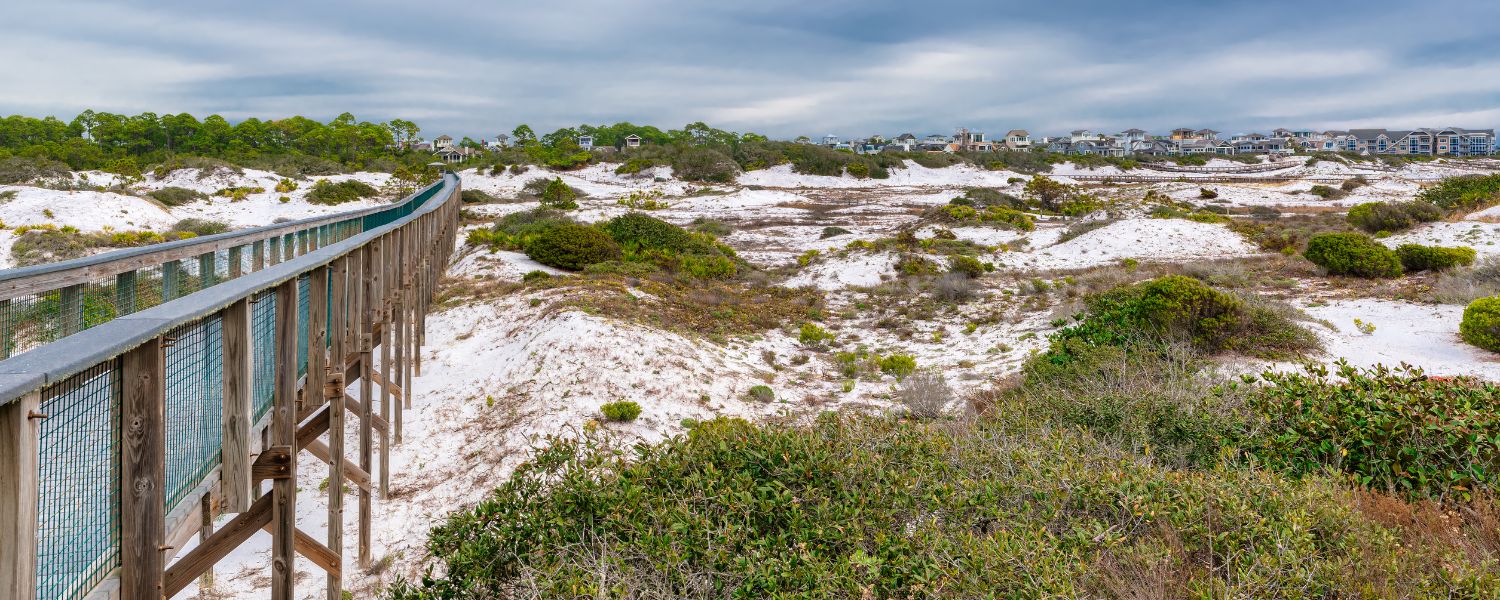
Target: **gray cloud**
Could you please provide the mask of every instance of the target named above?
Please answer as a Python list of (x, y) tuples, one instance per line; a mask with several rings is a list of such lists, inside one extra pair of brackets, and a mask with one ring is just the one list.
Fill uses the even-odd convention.
[(694, 121), (780, 136), (944, 131), (961, 125), (999, 132), (1016, 126), (1043, 131), (1204, 126), (1230, 131), (1280, 126), (1429, 125), (1494, 126), (1500, 115), (1500, 42), (1492, 32), (1500, 4), (1451, 1), (1226, 2), (1181, 0), (1135, 4), (1066, 0), (1043, 3), (942, 0), (922, 3), (867, 1), (708, 3), (686, 0), (543, 3), (451, 2), (438, 5), (391, 2), (89, 2), (16, 0), (0, 8), (11, 33), (0, 39), (0, 112), (69, 116), (81, 110), (219, 113), (231, 119), (299, 114), (326, 119), (346, 110), (368, 119), (413, 118), (428, 131), (487, 137), (525, 121), (538, 129), (621, 120), (672, 126)]

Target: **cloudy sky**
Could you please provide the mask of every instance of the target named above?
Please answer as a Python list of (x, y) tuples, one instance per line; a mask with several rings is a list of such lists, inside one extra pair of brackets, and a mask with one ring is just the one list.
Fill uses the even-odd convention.
[(947, 132), (961, 125), (997, 133), (1020, 126), (1041, 134), (1076, 129), (1208, 127), (1230, 132), (1277, 127), (1436, 126), (1500, 126), (1500, 3), (1493, 0), (1202, 0), (890, 1), (876, 0), (553, 0), (544, 2), (332, 0), (115, 0), (93, 3), (64, 0), (7, 0), (0, 4), (0, 113), (70, 117), (83, 109), (272, 118), (298, 114), (325, 120), (346, 110), (365, 120), (414, 119), (425, 132), (490, 137), (523, 121), (542, 131), (580, 123), (633, 122), (672, 127), (699, 120), (728, 129), (788, 137), (797, 135)]

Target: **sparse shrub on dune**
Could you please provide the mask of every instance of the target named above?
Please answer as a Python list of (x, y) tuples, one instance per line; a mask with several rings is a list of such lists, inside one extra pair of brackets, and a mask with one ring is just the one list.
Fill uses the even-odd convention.
[(1334, 275), (1347, 275), (1369, 278), (1399, 277), (1403, 271), (1401, 261), (1395, 252), (1373, 240), (1366, 234), (1352, 233), (1330, 233), (1313, 236), (1308, 242), (1304, 257)]
[(305, 198), (309, 203), (324, 205), (336, 205), (376, 196), (380, 193), (373, 186), (357, 180), (348, 180), (340, 182), (334, 182), (327, 180), (321, 180), (314, 184)]
[(1474, 346), (1495, 352), (1500, 352), (1500, 296), (1476, 299), (1465, 308), (1460, 327), (1460, 335), (1464, 341)]
[(630, 422), (636, 420), (640, 415), (642, 410), (638, 403), (630, 401), (618, 401), (601, 405), (600, 410), (606, 420), (614, 422)]
[(1350, 208), (1346, 217), (1350, 224), (1369, 233), (1394, 233), (1404, 231), (1417, 224), (1440, 220), (1446, 212), (1432, 203), (1423, 201), (1397, 203), (1373, 202), (1360, 204)]
[(1471, 267), (1455, 269), (1443, 272), (1432, 282), (1431, 298), (1437, 302), (1455, 304), (1467, 304), (1477, 299), (1492, 296), (1500, 296), (1500, 257), (1489, 257), (1478, 261)]
[(615, 260), (621, 257), (621, 248), (608, 234), (594, 227), (569, 223), (559, 223), (543, 229), (527, 245), (525, 251), (529, 257), (543, 264), (557, 268), (578, 271), (592, 264)]
[(147, 195), (165, 205), (171, 207), (181, 206), (196, 201), (206, 199), (207, 195), (201, 192), (190, 189), (178, 187), (165, 187), (151, 192)]
[(1404, 244), (1395, 249), (1406, 272), (1434, 271), (1442, 271), (1462, 266), (1472, 265), (1476, 259), (1477, 253), (1473, 248), (1465, 247), (1449, 247), (1429, 246), (1414, 244)]

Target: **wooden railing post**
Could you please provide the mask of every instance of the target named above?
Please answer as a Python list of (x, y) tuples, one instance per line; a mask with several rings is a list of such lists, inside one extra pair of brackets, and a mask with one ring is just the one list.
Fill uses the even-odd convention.
[(180, 261), (174, 260), (162, 264), (162, 299), (164, 303), (180, 296), (181, 292), (181, 274), (182, 270)]
[(251, 267), (252, 271), (261, 271), (265, 266), (266, 257), (265, 254), (265, 245), (264, 240), (257, 240), (251, 243), (252, 253)]
[(283, 449), (292, 456), (286, 476), (275, 479), (272, 484), (271, 596), (273, 600), (291, 600), (295, 597), (296, 471), (296, 406), (298, 347), (298, 281), (294, 278), (279, 285), (276, 291), (276, 373), (270, 433), (270, 440), (272, 448)]
[(15, 401), (0, 407), (0, 597), (21, 600), (33, 600), (36, 596), (36, 565), (39, 449), (39, 422), (40, 392), (32, 392)]
[(162, 338), (153, 338), (122, 356), (122, 410), (120, 515), (121, 597), (125, 600), (160, 599), (162, 595), (165, 514), (164, 501), (165, 454), (164, 403), (164, 360)]
[(227, 271), (229, 279), (235, 279), (240, 277), (244, 274), (243, 257), (243, 246), (233, 246), (227, 250)]
[(60, 327), (62, 336), (71, 335), (80, 331), (84, 328), (84, 319), (83, 284), (76, 284), (65, 287), (60, 290), (59, 304), (60, 308)]
[[(344, 437), (345, 425), (344, 379), (347, 356), (346, 314), (349, 308), (347, 294), (347, 259), (339, 258), (331, 266), (331, 278), (329, 326), (331, 337), (329, 366), (325, 374), (324, 394), (330, 404), (329, 441), (330, 468), (328, 496), (327, 546), (340, 556), (343, 566), (343, 484), (345, 477)], [(343, 600), (341, 576), (330, 573), (327, 577), (328, 600)]]
[[(371, 312), (370, 247), (366, 245), (355, 253), (358, 275), (354, 280), (356, 286), (358, 298), (355, 314), (358, 319), (356, 330), (358, 337), (361, 414), (359, 445), (360, 469), (369, 474), (373, 467), (372, 413), (373, 399), (372, 380), (372, 338), (370, 327), (373, 322)], [(359, 511), (358, 554), (360, 568), (368, 568), (371, 562), (371, 491), (362, 489), (359, 498)]]
[(198, 289), (202, 289), (213, 286), (217, 283), (216, 261), (216, 253), (212, 252), (201, 254), (198, 258), (199, 275), (200, 281)]
[[(378, 342), (381, 352), (380, 416), (389, 423), (391, 419), (390, 355), (390, 345), (388, 341), (390, 333), (389, 320), (389, 296), (387, 288), (389, 265), (387, 247), (389, 236), (383, 236), (372, 243), (375, 263), (371, 275), (375, 301), (372, 314), (373, 319), (372, 328), (378, 326), (380, 330)], [(391, 432), (385, 428), (379, 432), (380, 444), (380, 491), (382, 499), (389, 495), (389, 455)]]
[(281, 262), (281, 245), (278, 237), (272, 237), (267, 240), (267, 246), (269, 250), (268, 266), (273, 266)]
[(253, 395), (252, 389), (253, 375), (251, 342), (252, 338), (250, 301), (247, 297), (232, 304), (223, 311), (221, 320), (223, 331), (223, 441), (221, 451), (221, 492), (223, 508), (226, 512), (239, 513), (248, 510), (255, 497), (251, 476), (250, 450)]

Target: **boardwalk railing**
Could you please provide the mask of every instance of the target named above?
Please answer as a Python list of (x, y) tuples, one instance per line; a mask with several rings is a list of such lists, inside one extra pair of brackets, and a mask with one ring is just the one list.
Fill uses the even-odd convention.
[[(326, 570), (329, 599), (342, 599), (344, 484), (359, 494), (358, 560), (370, 563), (371, 496), (388, 490), (388, 446), (400, 442), (403, 407), (411, 407), (412, 378), (419, 374), (426, 308), (453, 248), (461, 183), (450, 175), (393, 205), (124, 251), (43, 266), (0, 272), (0, 335), (8, 358), (0, 362), (0, 598), (164, 598), (212, 577), (212, 566), (260, 529), (271, 531), (271, 598), (293, 598), (295, 553)], [(303, 450), (329, 465), (327, 539), (322, 543), (296, 527), (297, 455)], [(344, 434), (349, 410), (359, 431), (356, 459), (345, 458)], [(214, 515), (237, 513), (223, 528), (213, 529)], [(199, 543), (190, 552), (178, 553), (196, 535)]]

